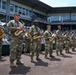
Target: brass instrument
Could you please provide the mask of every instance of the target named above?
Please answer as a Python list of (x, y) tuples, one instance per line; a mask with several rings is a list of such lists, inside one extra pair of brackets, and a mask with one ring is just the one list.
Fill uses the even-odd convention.
[(33, 38), (34, 40), (41, 39), (41, 37), (43, 36), (39, 35), (40, 36), (37, 35), (33, 36)]
[[(16, 37), (20, 35), (22, 33), (23, 33), (24, 30), (17, 30), (14, 34)], [(24, 22), (20, 24), (22, 24), (22, 27), (24, 27), (25, 23)]]
[(0, 28), (0, 39), (4, 37), (5, 36), (5, 32), (3, 28)]
[(71, 41), (66, 41), (67, 44), (71, 43), (69, 42)]
[(31, 39), (32, 38), (30, 33), (28, 32), (25, 33), (26, 39)]
[(49, 39), (50, 42), (52, 42), (56, 37), (59, 31), (58, 29), (53, 35), (52, 33), (52, 35)]

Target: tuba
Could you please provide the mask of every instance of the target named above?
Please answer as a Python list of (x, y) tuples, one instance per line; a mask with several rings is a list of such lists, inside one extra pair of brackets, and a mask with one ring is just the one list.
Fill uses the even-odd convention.
[(4, 37), (5, 36), (5, 32), (3, 28), (0, 28), (0, 39)]
[[(17, 30), (14, 34), (16, 37), (20, 35), (22, 33), (23, 33), (24, 30)], [(22, 27), (24, 27), (25, 23), (24, 22), (20, 24), (22, 24)]]

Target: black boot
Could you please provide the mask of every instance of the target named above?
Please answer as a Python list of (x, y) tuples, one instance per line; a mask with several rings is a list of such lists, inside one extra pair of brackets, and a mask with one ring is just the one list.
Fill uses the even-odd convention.
[(37, 61), (41, 60), (38, 55), (37, 57), (36, 55), (36, 60), (39, 60)]
[(56, 55), (59, 56), (58, 51), (56, 51)]
[(61, 52), (63, 51), (60, 51), (60, 55), (65, 55)]
[(51, 58), (56, 58), (52, 55), (50, 55)]

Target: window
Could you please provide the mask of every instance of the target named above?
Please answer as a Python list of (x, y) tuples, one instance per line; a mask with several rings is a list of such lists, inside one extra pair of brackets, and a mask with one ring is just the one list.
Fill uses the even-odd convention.
[(28, 17), (28, 9), (26, 9), (26, 14)]
[(66, 15), (64, 15), (62, 16), (63, 20), (63, 21), (67, 21), (70, 20), (70, 16)]
[(32, 12), (33, 11), (29, 10), (29, 16), (31, 16)]
[(12, 3), (10, 6), (10, 11), (14, 12), (12, 11), (14, 11), (14, 5)]
[(50, 17), (51, 21), (59, 21), (59, 16), (52, 16)]
[(76, 15), (72, 15), (71, 18), (72, 21), (76, 21)]
[(15, 6), (15, 12), (18, 12), (18, 6)]
[(25, 8), (22, 8), (22, 14), (25, 15)]
[(22, 13), (22, 9), (23, 8), (19, 7), (19, 11), (17, 11), (21, 14)]
[(6, 2), (2, 1), (2, 9), (4, 9), (5, 11), (6, 7)]

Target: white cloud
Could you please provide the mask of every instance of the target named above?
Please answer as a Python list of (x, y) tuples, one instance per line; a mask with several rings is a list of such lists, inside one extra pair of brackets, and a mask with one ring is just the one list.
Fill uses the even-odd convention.
[(39, 0), (53, 7), (61, 7), (72, 6), (76, 6), (76, 0)]

